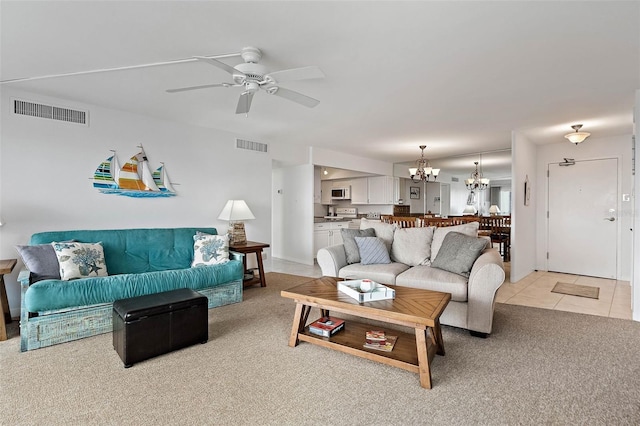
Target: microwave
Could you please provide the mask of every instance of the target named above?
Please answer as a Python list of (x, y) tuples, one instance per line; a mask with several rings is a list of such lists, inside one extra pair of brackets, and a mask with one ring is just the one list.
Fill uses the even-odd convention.
[(350, 187), (345, 187), (341, 188), (332, 188), (331, 191), (331, 199), (336, 200), (344, 200), (349, 199), (351, 198), (350, 193)]

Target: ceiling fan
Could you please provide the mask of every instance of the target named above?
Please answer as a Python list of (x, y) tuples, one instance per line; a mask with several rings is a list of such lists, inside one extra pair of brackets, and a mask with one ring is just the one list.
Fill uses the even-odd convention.
[(269, 72), (264, 65), (258, 63), (262, 56), (261, 50), (254, 47), (244, 47), (241, 52), (241, 56), (245, 62), (233, 67), (216, 59), (200, 56), (193, 58), (219, 68), (231, 74), (234, 83), (219, 83), (171, 89), (165, 91), (172, 93), (218, 87), (243, 87), (244, 91), (240, 95), (235, 114), (247, 114), (250, 109), (252, 100), (255, 93), (262, 90), (269, 94), (278, 96), (310, 108), (315, 107), (320, 101), (292, 90), (281, 87), (280, 83), (288, 81), (318, 78), (324, 78), (324, 74), (317, 66), (313, 66)]

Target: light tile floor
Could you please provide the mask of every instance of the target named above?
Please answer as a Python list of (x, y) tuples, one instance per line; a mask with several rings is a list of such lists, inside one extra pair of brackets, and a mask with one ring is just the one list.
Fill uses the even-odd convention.
[[(631, 320), (632, 316), (631, 307), (631, 288), (629, 281), (621, 281), (584, 276), (538, 271), (532, 273), (523, 279), (514, 283), (509, 282), (510, 264), (506, 262), (505, 266), (507, 279), (498, 291), (496, 301), (502, 303), (565, 311)], [(274, 258), (265, 261), (265, 271), (270, 272), (278, 272), (313, 277), (323, 276), (318, 264), (307, 265)], [(600, 287), (599, 299), (594, 299), (560, 294), (551, 292), (557, 281), (590, 286), (596, 286)]]

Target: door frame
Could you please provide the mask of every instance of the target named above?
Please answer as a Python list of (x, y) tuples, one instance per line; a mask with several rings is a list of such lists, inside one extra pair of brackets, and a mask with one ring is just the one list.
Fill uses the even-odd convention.
[[(575, 163), (582, 162), (605, 160), (616, 160), (616, 189), (617, 195), (615, 205), (617, 217), (616, 224), (616, 256), (615, 279), (618, 280), (621, 276), (621, 266), (622, 240), (621, 236), (622, 224), (621, 216), (622, 212), (622, 204), (621, 197), (622, 191), (621, 166), (622, 158), (618, 156), (608, 156), (604, 157), (590, 158), (575, 159)], [(549, 252), (550, 246), (549, 229), (550, 185), (550, 176), (549, 171), (551, 166), (559, 167), (559, 165), (563, 161), (547, 162), (546, 181), (545, 213), (546, 211), (545, 230), (545, 252)], [(549, 261), (547, 256), (544, 261), (545, 263), (545, 270), (549, 272)]]

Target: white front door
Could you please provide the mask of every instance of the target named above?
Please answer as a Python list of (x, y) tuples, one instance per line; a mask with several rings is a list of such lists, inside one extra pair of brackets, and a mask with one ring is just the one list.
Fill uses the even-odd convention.
[(617, 211), (618, 189), (618, 160), (614, 158), (582, 161), (576, 161), (574, 165), (562, 166), (556, 162), (548, 165), (549, 176), (548, 183), (549, 204), (548, 217), (548, 270), (558, 272), (616, 279), (617, 273), (617, 239), (618, 217)]

